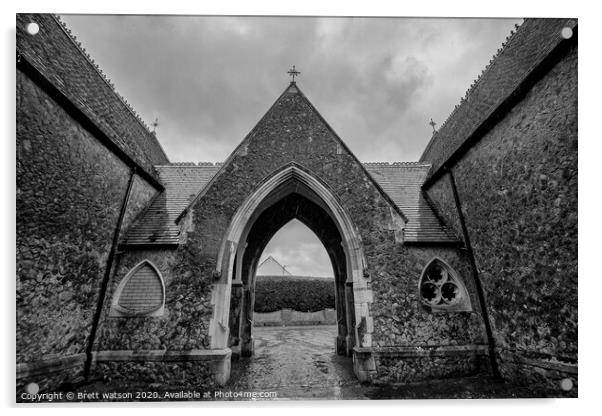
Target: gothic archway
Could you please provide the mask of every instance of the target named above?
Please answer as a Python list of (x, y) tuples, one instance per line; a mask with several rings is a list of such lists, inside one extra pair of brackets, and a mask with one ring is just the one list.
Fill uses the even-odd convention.
[(284, 167), (267, 178), (245, 200), (233, 217), (219, 251), (216, 270), (218, 279), (214, 286), (212, 301), (214, 309), (210, 326), (211, 348), (238, 348), (242, 355), (253, 354), (252, 325), (255, 279), (255, 273), (261, 253), (273, 235), (284, 225), (295, 218), (307, 225), (319, 238), (328, 252), (335, 274), (338, 333), (336, 340), (337, 353), (350, 356), (354, 347), (371, 348), (371, 325), (366, 326), (366, 322), (370, 321), (368, 304), (371, 300), (368, 291), (367, 280), (364, 275), (365, 262), (359, 235), (348, 214), (325, 184), (299, 165), (293, 163)]

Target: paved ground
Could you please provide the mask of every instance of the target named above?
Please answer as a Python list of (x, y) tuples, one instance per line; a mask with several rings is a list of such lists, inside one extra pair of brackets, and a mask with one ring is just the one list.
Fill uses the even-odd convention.
[(253, 391), (276, 392), (279, 399), (413, 399), (542, 397), (541, 393), (508, 385), (485, 376), (434, 381), (391, 387), (379, 387), (359, 384), (353, 372), (351, 358), (336, 356), (334, 349), (334, 339), (336, 335), (336, 326), (302, 326), (298, 327), (257, 327), (253, 329), (255, 341), (255, 356), (232, 361), (231, 381), (224, 387), (224, 391)]
[[(351, 358), (337, 356), (334, 350), (335, 326), (303, 326), (299, 327), (254, 327), (256, 355), (248, 358), (233, 359), (230, 382), (216, 392), (225, 394), (219, 398), (213, 397), (214, 390), (209, 397), (195, 400), (248, 400), (234, 394), (244, 392), (276, 392), (276, 400), (345, 399), (349, 400), (378, 399), (415, 399), (488, 398), (553, 397), (559, 392), (536, 392), (523, 387), (511, 386), (482, 375), (468, 378), (439, 380), (388, 387), (359, 384), (353, 372)], [(180, 392), (180, 387), (155, 383), (149, 384), (142, 381), (122, 381), (106, 379), (94, 381), (75, 387), (74, 391), (78, 392), (151, 391), (160, 392), (160, 398), (166, 392)], [(156, 400), (171, 400), (164, 397)]]
[(323, 398), (327, 399), (352, 398), (363, 391), (353, 372), (351, 358), (337, 356), (334, 351), (334, 345), (336, 334), (336, 326), (300, 326), (298, 327), (257, 327), (253, 329), (255, 341), (255, 356), (232, 361), (231, 379), (226, 388), (232, 390), (276, 391), (279, 398)]

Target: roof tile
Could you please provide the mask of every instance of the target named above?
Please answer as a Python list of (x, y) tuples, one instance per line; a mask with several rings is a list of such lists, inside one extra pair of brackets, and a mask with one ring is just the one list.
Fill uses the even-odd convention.
[(133, 223), (122, 242), (127, 245), (165, 244), (178, 244), (180, 240), (180, 225), (176, 224), (175, 220), (191, 201), (205, 186), (215, 174), (219, 168), (219, 164), (204, 164), (184, 164), (160, 165), (155, 167), (165, 188), (163, 192), (154, 199), (148, 209)]
[[(49, 14), (26, 14), (17, 14), (17, 51), (30, 63), (81, 111), (116, 145), (152, 176), (156, 176), (152, 165), (170, 163), (154, 134), (150, 132), (135, 112), (114, 89), (111, 83), (70, 33), (69, 29), (62, 25), (58, 18)], [(28, 22), (36, 22), (41, 30), (34, 36), (26, 34), (25, 27)]]
[[(180, 225), (176, 224), (176, 219), (194, 198), (205, 187), (220, 168), (219, 164), (204, 163), (198, 164), (182, 163), (155, 167), (165, 188), (164, 192), (157, 197), (133, 225), (127, 233), (122, 243), (129, 246), (155, 244), (178, 244), (180, 240)], [(422, 194), (421, 187), (430, 169), (430, 164), (414, 163), (391, 163), (364, 163), (366, 169), (400, 209), (408, 219), (404, 233), (404, 240), (408, 242), (458, 242), (457, 238), (436, 216)]]
[(506, 98), (510, 96), (533, 69), (562, 41), (561, 31), (565, 26), (573, 27), (577, 24), (576, 19), (526, 19), (514, 34), (510, 36), (480, 76), (471, 87), (440, 128), (433, 136), (422, 155), (419, 161), (432, 164), (433, 168), (431, 173), (437, 171)]
[(452, 231), (440, 221), (424, 197), (421, 188), (431, 168), (430, 164), (411, 162), (407, 163), (363, 163), (366, 169), (401, 210), (408, 219), (404, 233), (404, 242), (443, 242), (447, 243), (459, 241)]

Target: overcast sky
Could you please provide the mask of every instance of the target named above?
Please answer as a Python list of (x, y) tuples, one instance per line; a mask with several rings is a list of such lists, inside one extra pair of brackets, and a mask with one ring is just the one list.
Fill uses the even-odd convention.
[(309, 228), (299, 221), (294, 219), (279, 230), (269, 242), (261, 256), (259, 264), (271, 255), (275, 259), (289, 271), (293, 275), (325, 277), (333, 277), (333, 269), (325, 249), (315, 234)]
[[(364, 18), (139, 16), (63, 15), (64, 20), (121, 93), (149, 125), (158, 117), (157, 135), (171, 162), (223, 161), (258, 121), (289, 83), (287, 71), (293, 63), (301, 73), (297, 83), (308, 98), (361, 161), (417, 161), (431, 136), (430, 117), (440, 125), (451, 111), (520, 19)], [(294, 274), (329, 275), (332, 271), (325, 251), (315, 236), (296, 220), (283, 228), (265, 250), (262, 260), (270, 254)]]
[(66, 15), (64, 20), (116, 86), (149, 125), (158, 116), (157, 135), (171, 161), (223, 161), (263, 115), (289, 83), (287, 71), (293, 63), (301, 73), (297, 84), (361, 161), (417, 161), (433, 131), (428, 123), (431, 117), (440, 124), (449, 114), (471, 83), (489, 61), (518, 20), (500, 19), (320, 18), (143, 16), (86, 16)]

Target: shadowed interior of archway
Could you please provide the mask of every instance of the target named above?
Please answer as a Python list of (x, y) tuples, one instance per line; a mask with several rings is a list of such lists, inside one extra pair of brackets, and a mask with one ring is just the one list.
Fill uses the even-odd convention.
[(297, 219), (313, 231), (325, 248), (331, 261), (334, 274), (335, 292), (335, 303), (337, 314), (337, 336), (335, 342), (338, 355), (351, 355), (355, 339), (354, 335), (355, 319), (353, 307), (353, 295), (352, 286), (347, 283), (347, 260), (340, 232), (328, 207), (312, 190), (295, 179), (291, 179), (274, 190), (258, 207), (241, 238), (239, 246), (245, 249), (238, 252), (234, 264), (229, 321), (230, 332), (229, 345), (235, 355), (253, 356), (253, 316), (255, 297), (256, 273), (260, 258), (267, 244), (279, 230), (293, 219)]

